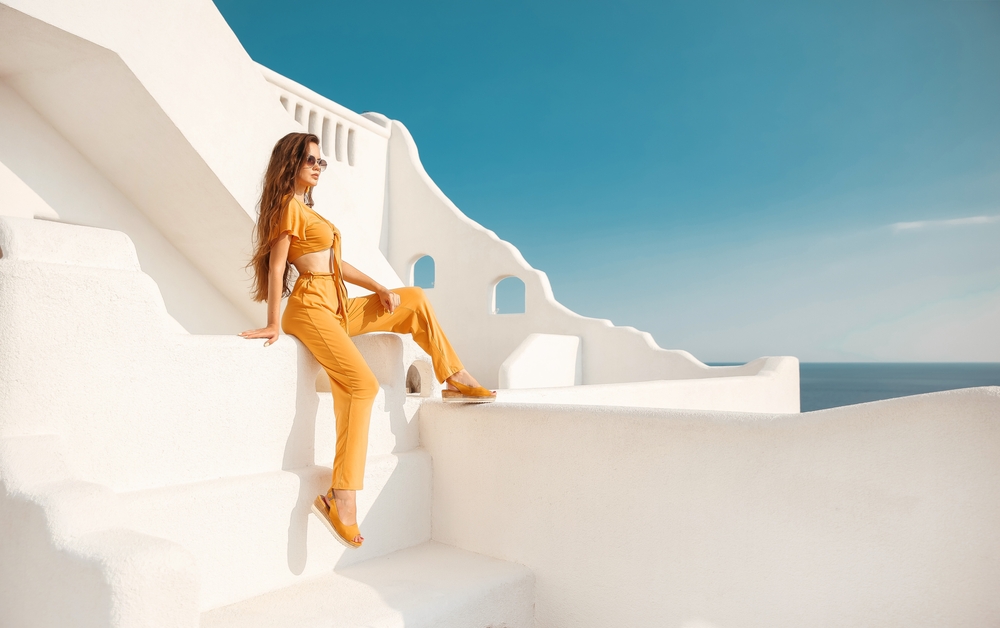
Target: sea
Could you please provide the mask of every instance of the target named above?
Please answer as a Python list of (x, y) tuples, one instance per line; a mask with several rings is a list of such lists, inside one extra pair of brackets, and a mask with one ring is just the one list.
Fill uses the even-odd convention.
[(800, 387), (801, 411), (803, 412), (939, 391), (982, 386), (1000, 386), (1000, 363), (816, 363), (802, 362), (800, 366)]

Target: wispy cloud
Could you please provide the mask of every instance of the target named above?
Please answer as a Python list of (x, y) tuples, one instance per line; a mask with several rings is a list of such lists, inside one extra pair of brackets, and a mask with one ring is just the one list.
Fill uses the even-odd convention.
[(908, 222), (899, 222), (889, 225), (893, 232), (898, 232), (918, 230), (956, 227), (972, 225), (982, 225), (996, 222), (1000, 222), (1000, 215), (985, 216), (977, 216), (940, 220), (932, 220)]

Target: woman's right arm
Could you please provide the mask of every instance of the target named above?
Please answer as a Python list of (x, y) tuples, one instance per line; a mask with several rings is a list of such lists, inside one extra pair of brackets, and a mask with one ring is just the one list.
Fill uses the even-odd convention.
[(284, 272), (292, 236), (284, 232), (272, 245), (269, 258), (267, 312), (267, 327), (243, 332), (239, 335), (247, 339), (266, 338), (265, 347), (277, 341), (280, 334), (280, 305), (282, 297)]

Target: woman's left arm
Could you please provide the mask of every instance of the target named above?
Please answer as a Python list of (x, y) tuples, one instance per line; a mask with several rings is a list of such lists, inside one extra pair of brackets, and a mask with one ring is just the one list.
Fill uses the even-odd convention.
[(389, 313), (393, 312), (400, 302), (399, 295), (386, 288), (362, 272), (345, 261), (341, 261), (344, 281), (361, 287), (371, 291), (378, 295), (383, 306)]

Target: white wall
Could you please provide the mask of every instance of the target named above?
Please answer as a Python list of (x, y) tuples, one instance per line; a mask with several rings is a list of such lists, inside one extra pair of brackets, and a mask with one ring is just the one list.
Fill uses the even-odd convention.
[(692, 628), (838, 626), (994, 626), (1000, 621), (1000, 387), (932, 394), (792, 416), (499, 404), (475, 407), (425, 403), (420, 410), (421, 438), (434, 460), (434, 540), (525, 565), (536, 574), (536, 623), (545, 627), (602, 628), (609, 626)]
[(522, 389), (576, 386), (582, 383), (582, 365), (581, 342), (580, 337), (551, 334), (530, 334), (500, 366), (499, 377), (499, 387), (506, 389)]

